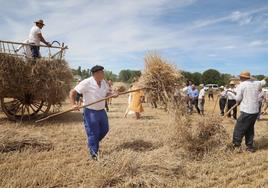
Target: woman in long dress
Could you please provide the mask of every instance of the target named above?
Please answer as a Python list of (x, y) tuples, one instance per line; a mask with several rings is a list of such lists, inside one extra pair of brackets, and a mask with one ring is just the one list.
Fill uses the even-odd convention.
[[(144, 93), (141, 89), (140, 91), (133, 92), (131, 95), (131, 102), (130, 100), (129, 110), (135, 112), (136, 118), (136, 119), (140, 119), (141, 115), (141, 114), (144, 110), (142, 104), (142, 103), (144, 100)], [(135, 85), (130, 89), (133, 90), (138, 89)]]

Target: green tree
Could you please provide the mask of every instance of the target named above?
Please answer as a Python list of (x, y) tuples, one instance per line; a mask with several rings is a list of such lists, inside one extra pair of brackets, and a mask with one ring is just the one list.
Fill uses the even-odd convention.
[(119, 73), (119, 80), (123, 82), (128, 82), (130, 80), (131, 76), (131, 74), (129, 70), (121, 70)]
[(263, 75), (256, 75), (252, 76), (254, 77), (258, 80), (262, 80), (266, 77)]
[(81, 66), (79, 66), (77, 70), (77, 74), (82, 77), (82, 73)]
[(220, 85), (221, 76), (220, 72), (214, 69), (210, 69), (203, 72), (203, 80), (205, 84), (218, 84)]
[(112, 80), (113, 82), (117, 81), (117, 75), (115, 74), (111, 71), (105, 71), (105, 79), (108, 80)]
[(193, 78), (192, 73), (191, 72), (183, 71), (181, 72), (182, 74), (185, 79), (185, 81), (190, 81), (191, 80), (192, 82)]
[(228, 74), (221, 74), (221, 78), (219, 82), (220, 87), (221, 86), (228, 85), (229, 82), (232, 77), (232, 75)]
[(134, 78), (136, 77), (140, 77), (141, 75), (141, 71), (134, 70), (130, 70), (126, 69), (128, 70), (121, 70), (119, 73), (119, 80), (123, 82), (129, 82), (127, 83), (133, 82)]
[(198, 72), (194, 72), (196, 73), (192, 73), (191, 77), (192, 75), (192, 80), (194, 84), (198, 85), (202, 83), (203, 81), (202, 74)]

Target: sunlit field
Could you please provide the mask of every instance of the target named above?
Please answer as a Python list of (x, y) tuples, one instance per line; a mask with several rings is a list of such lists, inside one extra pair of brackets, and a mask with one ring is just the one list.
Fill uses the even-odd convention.
[[(244, 150), (240, 153), (236, 152), (227, 152), (215, 157), (208, 155), (199, 160), (189, 158), (180, 150), (172, 147), (169, 127), (171, 123), (169, 115), (162, 108), (154, 109), (144, 103), (145, 111), (139, 121), (131, 115), (126, 120), (123, 116), (127, 105), (127, 95), (113, 99), (109, 114), (110, 132), (101, 144), (100, 158), (98, 162), (90, 160), (87, 150), (87, 143), (83, 125), (81, 112), (71, 112), (39, 124), (31, 122), (16, 123), (8, 121), (1, 112), (0, 126), (0, 139), (2, 146), (0, 146), (0, 187), (268, 187), (268, 181), (268, 115), (263, 116), (262, 120), (256, 122), (255, 135), (256, 145), (258, 149), (256, 153), (249, 153)], [(222, 123), (231, 137), (235, 121), (225, 118)], [(206, 100), (205, 109), (207, 115), (212, 113), (215, 101)], [(62, 111), (70, 107), (67, 100), (62, 109)], [(199, 117), (195, 112), (191, 117), (194, 121)], [(214, 117), (219, 117), (219, 110), (217, 106)]]

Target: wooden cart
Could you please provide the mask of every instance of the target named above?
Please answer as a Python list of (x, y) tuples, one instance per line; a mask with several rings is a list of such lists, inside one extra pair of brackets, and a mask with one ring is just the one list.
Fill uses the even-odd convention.
[[(31, 93), (27, 93), (23, 96), (17, 97), (16, 98), (9, 96), (0, 96), (1, 106), (2, 110), (5, 114), (10, 120), (29, 120), (47, 116), (48, 113), (51, 107), (50, 103), (46, 101), (35, 99)], [(21, 58), (25, 60), (31, 58), (30, 44), (26, 43), (15, 42), (7, 41), (0, 40), (0, 53), (4, 53)], [(63, 59), (65, 51), (68, 47), (64, 45), (64, 43), (60, 44), (60, 43), (54, 40), (51, 47), (40, 45), (40, 49), (41, 53), (44, 57), (41, 58), (52, 59)], [(56, 43), (58, 45), (52, 45)]]

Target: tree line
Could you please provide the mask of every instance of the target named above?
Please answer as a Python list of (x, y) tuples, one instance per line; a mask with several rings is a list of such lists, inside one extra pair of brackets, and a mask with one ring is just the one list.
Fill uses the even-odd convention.
[[(128, 83), (134, 82), (133, 81), (136, 77), (140, 77), (141, 75), (141, 71), (139, 70), (131, 70), (127, 69), (125, 70), (121, 70), (118, 75), (112, 72), (112, 71), (107, 70), (103, 71), (105, 72), (105, 79), (107, 80), (111, 80), (114, 82), (118, 81)], [(77, 69), (72, 69), (72, 71), (73, 75), (77, 75), (81, 77), (81, 79), (84, 79), (90, 77), (91, 75), (90, 69), (82, 69), (80, 65)]]
[[(202, 73), (198, 72), (191, 72), (183, 71), (181, 72), (185, 79), (187, 82), (187, 80), (191, 81), (197, 85), (202, 84), (218, 84), (219, 86), (228, 84), (231, 78), (236, 77), (233, 75), (224, 73), (220, 73), (218, 70), (212, 69), (208, 69)], [(111, 80), (114, 82), (121, 81), (119, 82), (132, 83), (135, 78), (140, 76), (142, 71), (138, 70), (131, 70), (127, 69), (125, 70), (121, 70), (118, 75), (112, 72), (113, 71), (105, 70), (105, 79), (107, 80)], [(80, 76), (82, 80), (91, 76), (90, 70), (88, 69), (82, 69), (80, 65), (77, 69), (72, 69), (73, 74)], [(261, 80), (266, 76), (262, 75), (256, 75), (252, 76), (259, 80)]]
[[(197, 85), (202, 84), (217, 84), (220, 86), (228, 85), (230, 81), (231, 78), (237, 77), (237, 76), (225, 73), (221, 73), (218, 71), (214, 69), (208, 69), (202, 73), (198, 72), (190, 73), (192, 72), (182, 71), (182, 74), (186, 80), (190, 80), (191, 81)], [(252, 76), (258, 80), (261, 80), (265, 78), (265, 76), (263, 75), (254, 75)]]

